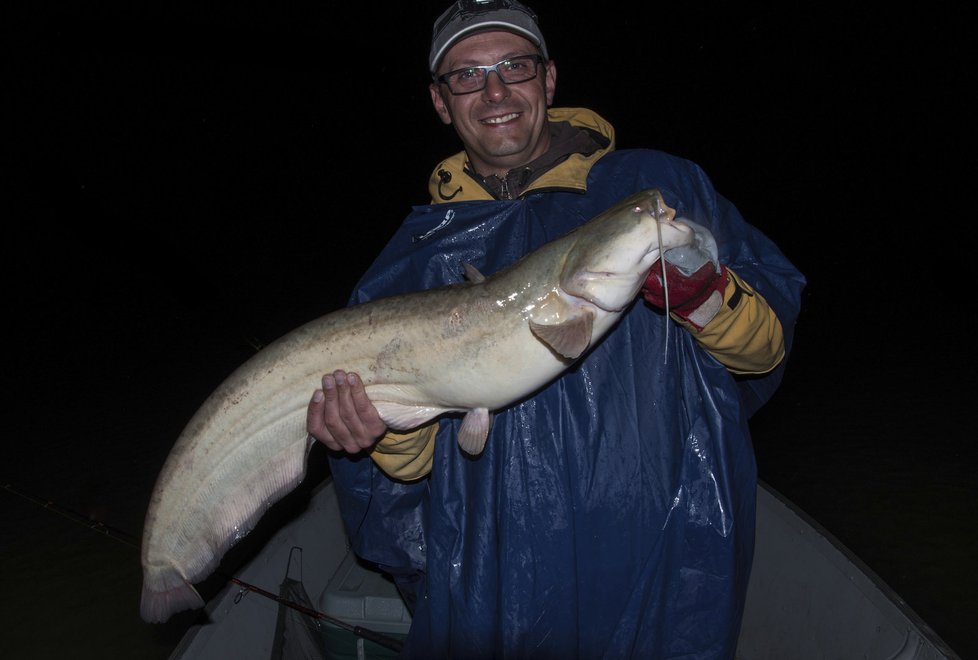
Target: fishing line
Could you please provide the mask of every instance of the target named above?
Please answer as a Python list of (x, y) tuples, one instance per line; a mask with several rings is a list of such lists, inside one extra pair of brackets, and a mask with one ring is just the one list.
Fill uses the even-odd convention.
[(669, 301), (669, 294), (666, 265), (664, 255), (662, 248), (662, 236), (660, 216), (662, 211), (659, 198), (656, 201), (656, 210), (654, 215), (657, 231), (659, 251), (659, 260), (661, 268), (663, 286), (665, 309), (665, 341), (663, 354), (664, 364), (668, 363), (669, 336), (670, 324)]
[[(217, 571), (214, 575), (241, 587), (243, 591), (235, 599), (235, 603), (239, 602), (244, 591), (254, 592), (279, 604), (288, 607), (317, 620), (321, 620), (396, 652), (401, 652), (404, 642), (378, 632), (349, 623), (295, 602), (230, 575)], [(4, 480), (2, 489), (8, 492), (91, 530), (130, 546), (138, 550), (141, 546), (136, 537), (121, 530), (62, 506), (52, 501), (33, 495)]]

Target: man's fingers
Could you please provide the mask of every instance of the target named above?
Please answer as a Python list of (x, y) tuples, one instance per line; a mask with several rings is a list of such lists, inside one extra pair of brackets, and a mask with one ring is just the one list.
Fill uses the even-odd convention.
[[(345, 375), (341, 371), (323, 376), (322, 385), (322, 403), (317, 404), (315, 395), (307, 413), (307, 431), (331, 449), (353, 453), (359, 452), (361, 448), (354, 438), (354, 432), (347, 421), (352, 404), (349, 400), (349, 392), (344, 393)], [(344, 407), (344, 397), (347, 401)]]
[(356, 411), (357, 418), (360, 422), (367, 436), (373, 439), (378, 437), (386, 431), (386, 425), (380, 417), (376, 408), (369, 399), (362, 382), (356, 373), (349, 373), (348, 378), (352, 403)]
[(342, 371), (336, 371), (333, 375), (335, 382), (339, 418), (348, 431), (344, 436), (344, 440), (348, 439), (357, 452), (361, 446), (355, 441), (362, 433), (362, 424), (359, 419), (352, 398), (346, 373)]
[(317, 390), (307, 409), (307, 432), (331, 449), (353, 453), (372, 447), (386, 428), (367, 396), (362, 382), (356, 374), (347, 374), (340, 369), (323, 377), (322, 390)]
[(317, 389), (314, 393), (307, 410), (306, 428), (309, 435), (324, 444), (329, 448), (336, 451), (341, 451), (342, 447), (333, 437), (324, 424), (324, 415), (326, 407), (326, 398), (323, 389)]
[(328, 429), (339, 444), (349, 453), (356, 453), (366, 446), (357, 440), (363, 435), (362, 425), (356, 414), (345, 372), (338, 370), (324, 378), (324, 385), (327, 405), (325, 417), (325, 423)]
[[(335, 379), (339, 412), (340, 416), (349, 432), (350, 444), (357, 450), (371, 448), (384, 429), (384, 425), (380, 421), (375, 409), (370, 403), (360, 378), (354, 373), (347, 374), (341, 370), (333, 373)], [(367, 415), (368, 419), (363, 419), (362, 414)]]

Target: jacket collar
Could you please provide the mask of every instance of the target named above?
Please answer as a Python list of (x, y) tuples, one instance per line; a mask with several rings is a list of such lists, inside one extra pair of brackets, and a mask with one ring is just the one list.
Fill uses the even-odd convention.
[[(615, 148), (614, 127), (595, 112), (582, 108), (552, 108), (547, 111), (550, 122), (568, 121), (571, 125), (592, 131), (606, 140), (608, 145), (589, 154), (573, 154), (561, 163), (545, 172), (521, 193), (520, 197), (545, 190), (559, 190), (586, 193), (587, 185), (587, 176), (595, 161)], [(462, 151), (441, 162), (434, 170), (429, 180), (429, 190), (434, 204), (454, 201), (492, 200), (494, 196), (466, 171), (466, 152)]]

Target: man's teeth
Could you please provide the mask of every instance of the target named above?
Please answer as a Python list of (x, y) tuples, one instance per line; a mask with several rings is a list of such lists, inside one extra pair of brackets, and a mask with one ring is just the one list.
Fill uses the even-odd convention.
[(492, 124), (497, 124), (506, 122), (516, 118), (518, 115), (518, 113), (509, 113), (509, 114), (499, 117), (483, 120), (483, 123)]

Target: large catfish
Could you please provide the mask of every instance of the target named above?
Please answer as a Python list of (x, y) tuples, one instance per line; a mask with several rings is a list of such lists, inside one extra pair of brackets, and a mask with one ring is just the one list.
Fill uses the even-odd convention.
[(431, 290), (381, 299), (336, 311), (300, 327), (269, 345), (232, 373), (206, 400), (180, 435), (158, 478), (145, 521), (142, 550), (144, 577), (140, 615), (149, 622), (165, 621), (175, 612), (204, 605), (193, 585), (216, 569), (224, 553), (251, 529), (268, 507), (296, 487), (303, 477), (310, 443), (305, 427), (306, 407), (323, 374), (340, 368), (360, 374), (369, 397), (390, 429), (411, 429), (445, 413), (465, 413), (457, 441), (467, 453), (480, 453), (490, 428), (490, 411), (505, 408), (551, 382), (612, 327), (634, 300), (660, 251), (693, 243), (694, 231), (676, 219), (655, 189), (633, 195), (564, 236), (545, 245), (487, 279), (468, 267), (469, 281)]

